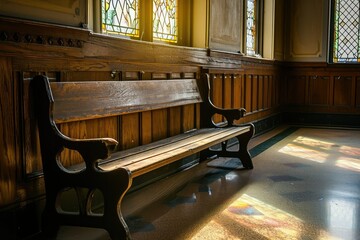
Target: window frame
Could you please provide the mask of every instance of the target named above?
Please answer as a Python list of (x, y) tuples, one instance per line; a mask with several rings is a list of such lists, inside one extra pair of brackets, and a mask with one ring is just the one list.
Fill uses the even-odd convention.
[(255, 25), (256, 29), (255, 44), (255, 53), (256, 54), (252, 55), (247, 54), (247, 4), (247, 0), (243, 0), (242, 6), (243, 6), (242, 12), (244, 17), (242, 19), (243, 23), (242, 24), (243, 27), (242, 32), (242, 46), (241, 46), (243, 54), (247, 56), (254, 57), (258, 57), (256, 56), (262, 57), (263, 53), (263, 28), (264, 22), (263, 24), (264, 18), (264, 4), (263, 0), (257, 0), (256, 9), (255, 8), (256, 14), (256, 21)]
[(177, 0), (177, 42), (173, 42), (154, 39), (153, 36), (153, 1), (143, 0), (139, 0), (139, 37), (129, 36), (124, 35), (120, 33), (118, 34), (114, 34), (102, 32), (102, 2), (105, 0), (94, 0), (94, 16), (99, 16), (99, 19), (94, 18), (94, 31), (95, 31), (101, 34), (118, 37), (124, 39), (128, 39), (160, 43), (170, 45), (189, 46), (190, 42), (190, 29), (191, 19), (184, 16), (190, 16), (190, 4), (191, 0)]
[[(335, 13), (336, 9), (335, 0), (331, 0), (329, 5), (329, 38), (328, 45), (329, 43), (328, 52), (329, 50), (328, 58), (328, 62), (332, 64), (360, 64), (360, 59), (359, 57), (357, 61), (348, 62), (350, 61), (339, 62), (335, 62), (334, 59), (334, 54), (335, 34)], [(360, 30), (360, 24), (359, 26), (359, 32)]]

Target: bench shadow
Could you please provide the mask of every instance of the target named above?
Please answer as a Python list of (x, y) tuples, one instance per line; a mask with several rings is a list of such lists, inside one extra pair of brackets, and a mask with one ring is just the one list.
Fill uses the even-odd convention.
[(195, 231), (208, 221), (213, 216), (224, 209), (232, 200), (236, 198), (245, 190), (250, 178), (251, 171), (243, 171), (239, 159), (232, 159), (218, 158), (211, 161), (202, 163), (192, 168), (162, 180), (136, 192), (124, 199), (124, 204), (128, 206), (141, 202), (141, 199), (151, 198), (155, 195), (160, 195), (157, 199), (144, 205), (133, 211), (128, 213), (123, 209), (125, 219), (132, 235), (136, 239), (186, 239), (188, 234)]

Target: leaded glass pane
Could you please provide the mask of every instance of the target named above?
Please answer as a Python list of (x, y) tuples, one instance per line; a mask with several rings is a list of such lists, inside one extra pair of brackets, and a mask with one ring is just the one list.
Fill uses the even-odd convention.
[(334, 37), (333, 60), (335, 62), (360, 62), (360, 29), (359, 25), (360, 17), (360, 5), (359, 0), (335, 0), (335, 6)]
[(247, 55), (255, 55), (256, 47), (256, 0), (249, 0), (247, 1), (246, 20), (246, 51)]
[(102, 0), (102, 32), (105, 33), (119, 34), (128, 36), (139, 37), (139, 7), (138, 0)]
[(176, 14), (177, 10), (177, 0), (154, 0), (153, 3), (153, 38), (156, 40), (171, 42), (177, 42), (177, 18)]

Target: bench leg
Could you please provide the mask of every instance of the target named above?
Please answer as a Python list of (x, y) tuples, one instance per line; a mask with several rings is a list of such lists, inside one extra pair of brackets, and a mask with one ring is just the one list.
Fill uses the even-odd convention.
[[(130, 231), (122, 215), (121, 206), (122, 200), (132, 183), (131, 173), (125, 169), (121, 168), (109, 173), (107, 181), (101, 186), (104, 186), (103, 190), (104, 194), (104, 227), (109, 233), (112, 239), (122, 239), (126, 240), (131, 239)], [(106, 184), (111, 184), (112, 186), (110, 187)], [(114, 188), (116, 189), (114, 192)]]
[(248, 126), (250, 126), (250, 131), (247, 132), (236, 137), (238, 140), (239, 145), (239, 149), (236, 151), (231, 151), (227, 149), (227, 141), (221, 143), (221, 150), (212, 150), (208, 149), (204, 150), (200, 153), (200, 159), (202, 160), (207, 158), (208, 157), (212, 156), (217, 155), (217, 157), (228, 157), (239, 158), (242, 163), (244, 168), (249, 169), (253, 169), (253, 165), (252, 160), (250, 154), (248, 150), (248, 144), (254, 133), (254, 128), (253, 124), (249, 124)]
[[(121, 203), (124, 196), (130, 187), (132, 182), (131, 174), (125, 169), (120, 168), (109, 172), (101, 172), (91, 173), (94, 175), (84, 175), (82, 179), (86, 182), (93, 182), (89, 184), (86, 183), (80, 184), (81, 188), (88, 189), (89, 193), (84, 196), (81, 194), (76, 195), (78, 196), (79, 214), (70, 214), (61, 211), (60, 203), (57, 194), (65, 188), (59, 188), (59, 191), (49, 191), (47, 194), (46, 205), (43, 213), (42, 226), (43, 235), (49, 239), (55, 239), (60, 226), (63, 225), (96, 228), (102, 228), (108, 231), (111, 239), (116, 240), (118, 239), (123, 240), (131, 239), (130, 232), (121, 212)], [(104, 208), (103, 215), (98, 215), (91, 212), (92, 197), (94, 196), (90, 193), (97, 188), (102, 192), (104, 201)]]
[(46, 238), (51, 239), (55, 239), (60, 226), (57, 216), (57, 212), (55, 208), (56, 197), (53, 197), (54, 200), (50, 199), (51, 198), (49, 194), (47, 194), (46, 197), (46, 203), (45, 208), (42, 215), (42, 220), (41, 225), (42, 233)]
[(239, 157), (245, 169), (253, 169), (253, 165), (252, 160), (250, 154), (248, 150), (248, 144), (250, 140), (254, 134), (254, 125), (252, 124), (250, 124), (250, 131), (245, 134), (242, 135), (237, 137), (237, 138), (239, 142)]

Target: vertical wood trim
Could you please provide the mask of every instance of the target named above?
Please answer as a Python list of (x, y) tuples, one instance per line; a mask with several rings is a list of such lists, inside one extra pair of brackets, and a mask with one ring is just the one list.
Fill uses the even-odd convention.
[(356, 79), (355, 97), (355, 106), (356, 108), (360, 108), (360, 77), (359, 75)]
[(269, 103), (269, 97), (270, 93), (268, 93), (272, 90), (269, 87), (269, 75), (265, 75), (264, 78), (264, 109), (268, 109), (270, 104)]
[[(211, 98), (216, 107), (222, 107), (223, 105), (223, 83), (222, 74), (213, 74), (212, 80), (211, 93)], [(215, 123), (221, 122), (222, 121), (222, 117), (219, 115), (215, 115), (213, 118)]]
[(259, 87), (258, 81), (259, 79), (258, 75), (253, 75), (252, 82), (252, 97), (251, 101), (252, 101), (251, 107), (251, 111), (253, 112), (258, 110), (258, 95), (259, 91), (258, 87)]
[(265, 93), (264, 88), (264, 77), (263, 75), (259, 75), (258, 78), (258, 89), (257, 93), (258, 97), (257, 100), (258, 98), (258, 107), (257, 105), (258, 110), (263, 110), (264, 108), (264, 91)]
[(182, 132), (185, 132), (195, 128), (195, 124), (196, 122), (194, 118), (195, 118), (195, 114), (196, 108), (195, 110), (195, 105), (186, 105), (182, 107), (182, 124), (181, 129), (182, 127)]
[(329, 92), (330, 96), (329, 101), (330, 101), (329, 105), (332, 106), (336, 105), (335, 104), (335, 100), (334, 95), (335, 91), (334, 89), (335, 81), (335, 77), (333, 76), (332, 75), (329, 81), (330, 81), (330, 88)]
[(140, 126), (140, 118), (139, 113), (134, 113), (132, 114), (123, 115), (122, 117), (121, 126), (121, 133), (122, 131), (121, 138), (121, 145), (122, 149), (128, 149), (139, 145), (140, 141), (140, 130), (139, 132)]
[(15, 151), (16, 147), (15, 125), (14, 98), (14, 86), (13, 79), (11, 62), (9, 58), (0, 57), (0, 87), (1, 91), (0, 98), (0, 165), (0, 207), (10, 203), (16, 199), (16, 179), (17, 167), (20, 166), (18, 156)]
[(356, 80), (355, 76), (350, 77), (352, 78), (351, 97), (351, 107), (355, 108), (356, 106)]
[(305, 89), (304, 94), (304, 104), (307, 105), (310, 103), (310, 94), (309, 96), (310, 88), (310, 76), (309, 76), (305, 78), (305, 87), (304, 91)]
[(223, 77), (223, 99), (223, 103), (222, 107), (225, 108), (231, 108), (232, 106), (233, 99), (232, 88), (232, 79), (231, 75), (227, 74), (224, 74)]
[(241, 99), (243, 96), (242, 92), (241, 79), (237, 74), (233, 75), (233, 80), (232, 78), (233, 85), (232, 89), (233, 95), (233, 108), (240, 108), (242, 103)]
[(181, 120), (182, 122), (181, 115), (181, 107), (174, 107), (169, 109), (169, 135), (172, 136), (176, 135), (180, 133), (181, 133)]
[(252, 100), (251, 102), (252, 96), (252, 75), (246, 74), (245, 76), (244, 74), (245, 86), (245, 108), (248, 112), (248, 113), (252, 112)]
[(152, 111), (152, 141), (154, 141), (162, 139), (167, 137), (168, 133), (168, 110), (166, 109), (159, 109), (161, 110), (156, 110)]
[(152, 140), (152, 122), (151, 111), (141, 112), (141, 144), (147, 144), (151, 142)]

